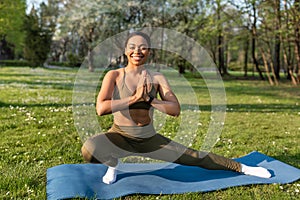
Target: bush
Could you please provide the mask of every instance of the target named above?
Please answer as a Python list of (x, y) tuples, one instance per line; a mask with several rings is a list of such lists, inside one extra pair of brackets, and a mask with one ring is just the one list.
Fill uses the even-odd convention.
[(77, 55), (70, 53), (69, 55), (68, 53), (67, 60), (69, 61), (68, 64), (69, 67), (80, 67), (81, 65), (82, 59)]
[(29, 66), (29, 65), (28, 61), (24, 60), (0, 60), (0, 66), (17, 66), (24, 67)]
[(72, 64), (69, 62), (48, 62), (48, 65), (52, 66), (67, 67), (74, 68), (82, 66), (81, 65), (81, 63), (75, 64), (77, 65)]

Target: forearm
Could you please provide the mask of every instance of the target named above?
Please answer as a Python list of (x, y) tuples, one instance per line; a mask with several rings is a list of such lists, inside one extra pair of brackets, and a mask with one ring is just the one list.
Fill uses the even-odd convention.
[(135, 96), (131, 96), (123, 99), (113, 100), (98, 100), (96, 106), (96, 110), (98, 115), (100, 116), (113, 113), (119, 111), (126, 109), (128, 109), (128, 107), (137, 101)]
[(155, 97), (151, 103), (152, 106), (158, 110), (166, 114), (177, 117), (178, 116), (180, 115), (180, 105), (176, 102), (168, 101), (164, 101), (156, 98)]

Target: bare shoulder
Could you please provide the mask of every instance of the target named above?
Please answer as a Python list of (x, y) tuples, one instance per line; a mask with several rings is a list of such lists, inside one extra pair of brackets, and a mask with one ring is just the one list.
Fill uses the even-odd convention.
[(160, 72), (151, 72), (151, 75), (156, 83), (163, 84), (165, 84), (167, 82), (167, 78)]
[(115, 70), (110, 70), (105, 74), (105, 78), (103, 79), (114, 80), (116, 80), (114, 81), (118, 80), (119, 77), (122, 72), (122, 70), (120, 69), (113, 69)]

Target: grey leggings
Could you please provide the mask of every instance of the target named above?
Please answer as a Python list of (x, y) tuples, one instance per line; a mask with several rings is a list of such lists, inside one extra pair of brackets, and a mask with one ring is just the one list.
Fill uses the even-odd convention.
[[(118, 158), (122, 158), (130, 155), (148, 157), (154, 159), (186, 165), (193, 166), (197, 166), (208, 169), (219, 170), (229, 170), (239, 172), (241, 171), (241, 164), (235, 161), (212, 153), (200, 152), (194, 149), (188, 148), (161, 135), (156, 133), (152, 125), (141, 127), (120, 127), (114, 124), (107, 133), (97, 135), (90, 138), (85, 142), (83, 146), (91, 155), (90, 159), (86, 161), (94, 163), (102, 163), (110, 166), (114, 166), (118, 163)], [(139, 134), (141, 133), (147, 133), (148, 137), (137, 137), (133, 134)]]

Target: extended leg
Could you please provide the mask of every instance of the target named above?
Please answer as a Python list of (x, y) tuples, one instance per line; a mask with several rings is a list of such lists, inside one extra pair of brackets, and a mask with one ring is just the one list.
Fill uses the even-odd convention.
[[(267, 170), (261, 167), (251, 167), (247, 166), (235, 161), (216, 154), (205, 152), (200, 152), (190, 148), (188, 148), (161, 135), (158, 134), (143, 144), (140, 151), (143, 155), (156, 159), (163, 160), (168, 162), (172, 162), (184, 165), (197, 166), (208, 169), (217, 170), (229, 170), (244, 173), (244, 174), (257, 176), (265, 178), (269, 178), (270, 174)], [(146, 151), (147, 153), (143, 153)]]

